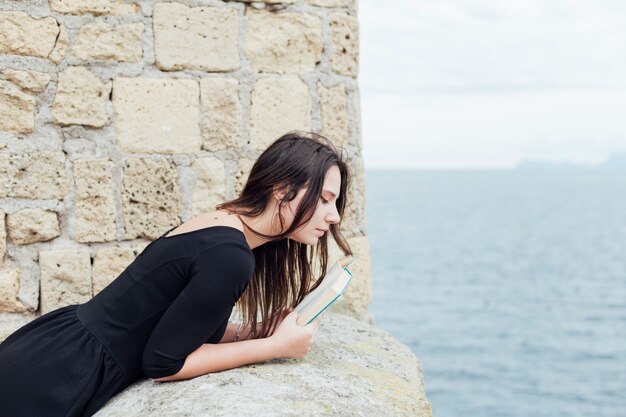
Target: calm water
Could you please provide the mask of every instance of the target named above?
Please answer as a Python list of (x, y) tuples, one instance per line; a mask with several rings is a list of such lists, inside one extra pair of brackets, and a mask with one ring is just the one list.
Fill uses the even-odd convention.
[(372, 255), (373, 304), (369, 307), (376, 323), (411, 348), (424, 367), (426, 393), (436, 417), (571, 416), (626, 416), (626, 174), (501, 171), (482, 172), (367, 171), (367, 226)]

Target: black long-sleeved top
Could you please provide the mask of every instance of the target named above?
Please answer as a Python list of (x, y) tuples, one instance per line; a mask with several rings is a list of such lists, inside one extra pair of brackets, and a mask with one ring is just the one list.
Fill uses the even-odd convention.
[(80, 319), (108, 350), (125, 373), (125, 378), (130, 382), (137, 380), (145, 375), (152, 378), (165, 377), (176, 373), (183, 367), (186, 357), (204, 343), (217, 343), (223, 336), (233, 307), (247, 285), (255, 266), (254, 256), (241, 231), (231, 226), (213, 226), (166, 237), (169, 231), (146, 247), (142, 252), (113, 282), (85, 304), (79, 306), (77, 313)]

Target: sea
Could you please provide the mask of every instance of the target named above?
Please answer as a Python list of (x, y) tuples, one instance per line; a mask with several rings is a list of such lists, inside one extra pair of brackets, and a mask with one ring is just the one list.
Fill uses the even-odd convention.
[(373, 300), (368, 308), (378, 326), (409, 347), (422, 364), (427, 399), (432, 403), (434, 417), (558, 417), (563, 416), (626, 417), (626, 172), (602, 171), (421, 171), (366, 170), (366, 228), (370, 245)]

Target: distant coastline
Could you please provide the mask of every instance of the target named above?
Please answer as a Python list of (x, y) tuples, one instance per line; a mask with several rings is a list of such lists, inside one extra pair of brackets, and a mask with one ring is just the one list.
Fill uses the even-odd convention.
[(515, 170), (528, 171), (586, 171), (590, 170), (597, 171), (615, 171), (626, 172), (626, 152), (611, 154), (604, 162), (597, 164), (571, 162), (571, 161), (558, 162), (542, 160), (524, 159), (514, 168)]

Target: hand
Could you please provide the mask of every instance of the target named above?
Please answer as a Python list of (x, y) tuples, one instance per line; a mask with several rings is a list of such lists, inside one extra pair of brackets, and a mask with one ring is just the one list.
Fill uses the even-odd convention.
[(275, 330), (271, 337), (276, 347), (276, 357), (287, 358), (300, 358), (304, 356), (310, 351), (319, 326), (319, 319), (316, 319), (312, 322), (304, 326), (300, 326), (296, 322), (299, 316), (297, 312), (291, 311), (282, 321)]
[(280, 324), (288, 314), (292, 312), (295, 309), (291, 308), (286, 308), (288, 309), (283, 309), (278, 313), (277, 314), (278, 318), (277, 322), (275, 326), (269, 330), (267, 337), (272, 336)]

